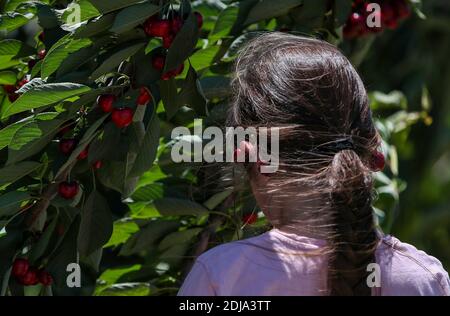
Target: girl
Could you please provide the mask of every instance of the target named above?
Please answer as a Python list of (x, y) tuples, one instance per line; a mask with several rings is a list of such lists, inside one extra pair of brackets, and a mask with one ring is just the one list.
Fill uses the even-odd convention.
[[(376, 228), (372, 212), (373, 188), (372, 172), (380, 170), (385, 161), (377, 149), (381, 142), (373, 122), (365, 89), (359, 76), (348, 60), (333, 46), (323, 41), (279, 33), (268, 33), (255, 38), (243, 49), (237, 61), (235, 78), (233, 83), (234, 101), (230, 110), (228, 126), (257, 127), (277, 127), (279, 131), (279, 170), (274, 174), (261, 173), (260, 163), (245, 163), (254, 197), (273, 229), (259, 236), (218, 246), (199, 256), (178, 294), (207, 296), (222, 295), (450, 295), (450, 283), (448, 275), (438, 260), (391, 236), (383, 236)], [(256, 151), (250, 143), (243, 141), (239, 147), (249, 153)]]

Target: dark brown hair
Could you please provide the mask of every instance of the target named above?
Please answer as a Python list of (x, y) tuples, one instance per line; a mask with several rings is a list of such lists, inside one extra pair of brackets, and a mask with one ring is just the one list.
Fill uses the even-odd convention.
[(329, 266), (327, 291), (331, 295), (370, 295), (371, 291), (366, 282), (368, 264), (375, 261), (375, 252), (377, 237), (372, 211), (373, 188), (370, 160), (379, 145), (379, 136), (374, 126), (364, 85), (356, 71), (346, 57), (334, 46), (324, 41), (276, 32), (262, 34), (242, 48), (236, 63), (236, 73), (233, 83), (234, 101), (229, 113), (228, 126), (252, 126), (281, 127), (279, 149), (280, 169), (270, 177), (270, 189), (264, 188), (265, 193), (272, 191), (270, 207), (282, 203), (283, 199), (295, 197), (299, 201), (309, 201), (300, 207), (274, 214), (268, 211), (266, 215), (273, 226), (303, 227), (312, 231), (319, 231), (328, 241)]

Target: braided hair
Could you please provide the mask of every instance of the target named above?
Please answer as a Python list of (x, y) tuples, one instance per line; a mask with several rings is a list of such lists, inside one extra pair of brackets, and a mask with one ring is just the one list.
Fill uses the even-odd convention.
[[(261, 34), (251, 41), (242, 49), (237, 60), (233, 88), (234, 98), (229, 113), (228, 126), (280, 127), (279, 150), (279, 170), (271, 176), (267, 187), (254, 189), (270, 195), (270, 205), (260, 205), (273, 226), (294, 229), (321, 236), (327, 240), (328, 270), (328, 281), (325, 290), (330, 295), (371, 295), (371, 289), (366, 285), (367, 265), (375, 261), (375, 249), (378, 241), (372, 211), (373, 183), (370, 160), (379, 145), (379, 136), (373, 124), (366, 91), (360, 77), (348, 60), (335, 46), (323, 41), (282, 33), (273, 32)], [(287, 198), (297, 202), (283, 207)]]

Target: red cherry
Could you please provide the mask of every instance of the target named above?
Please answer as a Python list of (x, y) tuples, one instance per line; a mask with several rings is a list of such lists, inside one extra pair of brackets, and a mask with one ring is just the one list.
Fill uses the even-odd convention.
[(183, 21), (181, 17), (177, 15), (176, 16), (175, 15), (171, 21), (171, 30), (173, 34), (177, 34), (181, 29), (183, 25)]
[(401, 0), (394, 3), (399, 18), (402, 19), (406, 18), (410, 16), (411, 12), (410, 8), (407, 2), (403, 0)]
[(19, 95), (14, 93), (15, 94), (9, 94), (8, 97), (9, 101), (12, 103), (16, 101), (19, 97)]
[(384, 3), (381, 7), (381, 16), (383, 25), (387, 27), (387, 28), (394, 29), (397, 27), (397, 15), (395, 7), (389, 3)]
[(171, 29), (171, 22), (168, 20), (155, 20), (157, 21), (153, 21), (146, 26), (146, 32), (149, 36), (160, 37), (164, 37), (168, 35), (170, 33)]
[(242, 221), (246, 224), (248, 224), (250, 225), (256, 222), (258, 218), (257, 214), (253, 213), (249, 214), (248, 214), (244, 216), (243, 217)]
[(38, 54), (38, 59), (44, 59), (47, 53), (45, 49), (43, 49), (39, 51)]
[(79, 189), (79, 186), (77, 182), (75, 181), (70, 182), (64, 181), (65, 182), (61, 182), (58, 187), (58, 191), (59, 195), (65, 199), (71, 199), (75, 197), (78, 193)]
[(145, 87), (141, 87), (140, 89), (140, 93), (136, 101), (138, 105), (146, 105), (152, 98), (150, 91)]
[(163, 37), (162, 46), (167, 49), (169, 49), (172, 44), (174, 39), (175, 39), (175, 36), (171, 33)]
[(197, 20), (197, 24), (199, 29), (202, 27), (203, 23), (203, 16), (198, 12), (194, 12), (194, 14)]
[(74, 139), (61, 139), (59, 143), (59, 150), (65, 155), (70, 155), (74, 149), (77, 143), (78, 142)]
[(3, 87), (5, 92), (8, 94), (13, 94), (15, 93), (17, 89), (16, 90), (16, 86), (12, 85), (4, 85)]
[(31, 268), (21, 277), (19, 279), (22, 285), (27, 285), (25, 286), (32, 285), (36, 285), (39, 281), (37, 274), (37, 272), (35, 269)]
[(164, 68), (165, 62), (165, 56), (161, 55), (154, 55), (152, 59), (152, 64), (153, 68), (157, 69), (158, 70), (162, 70)]
[(53, 283), (53, 279), (51, 275), (47, 272), (43, 270), (39, 270), (38, 273), (38, 278), (40, 283), (45, 286), (49, 286)]
[(29, 82), (27, 79), (22, 79), (22, 80), (18, 82), (17, 87), (18, 88), (20, 88)]
[(161, 79), (165, 81), (171, 79), (173, 77), (173, 73), (169, 71), (170, 72), (167, 72), (161, 75)]
[(93, 168), (95, 169), (99, 169), (101, 168), (103, 164), (101, 160), (98, 160), (93, 163)]
[(183, 72), (184, 68), (184, 64), (180, 64), (177, 68), (166, 72), (167, 73), (162, 74), (161, 79), (164, 80), (168, 80), (173, 77), (175, 77)]
[(145, 31), (147, 35), (151, 36), (150, 32), (149, 34), (151, 24), (158, 20), (158, 15), (153, 15), (146, 20), (143, 25), (144, 31)]
[(112, 95), (100, 95), (97, 100), (97, 104), (99, 105), (103, 112), (107, 113), (111, 112), (113, 108), (113, 104), (116, 100), (116, 96)]
[(12, 269), (12, 275), (16, 277), (22, 277), (26, 274), (29, 269), (29, 262), (27, 259), (21, 258), (19, 258), (14, 261)]
[(385, 158), (382, 152), (376, 151), (378, 152), (373, 153), (371, 159), (370, 166), (371, 164), (371, 169), (375, 171), (380, 171), (384, 169), (385, 163)]
[(37, 63), (36, 59), (30, 59), (28, 62), (28, 69), (32, 70)]
[(366, 27), (365, 20), (364, 16), (356, 12), (355, 12), (350, 15), (350, 16), (345, 26), (344, 25), (343, 33), (344, 37), (349, 38), (353, 38), (362, 35), (366, 31)]
[(112, 120), (114, 123), (118, 128), (122, 128), (126, 127), (131, 124), (133, 117), (133, 111), (132, 109), (127, 107), (122, 107), (124, 108), (114, 109), (112, 113)]
[(45, 36), (44, 32), (41, 32), (38, 36), (39, 39), (42, 43), (44, 40)]
[(88, 147), (84, 148), (86, 149), (83, 149), (77, 157), (78, 160), (83, 160), (87, 158), (88, 156)]

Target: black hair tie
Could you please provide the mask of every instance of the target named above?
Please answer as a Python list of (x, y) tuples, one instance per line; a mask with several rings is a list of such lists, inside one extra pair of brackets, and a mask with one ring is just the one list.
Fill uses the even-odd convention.
[(344, 150), (355, 150), (355, 145), (350, 135), (349, 137), (348, 137), (341, 139), (338, 140), (333, 143), (334, 147), (335, 150), (333, 151), (338, 152)]

